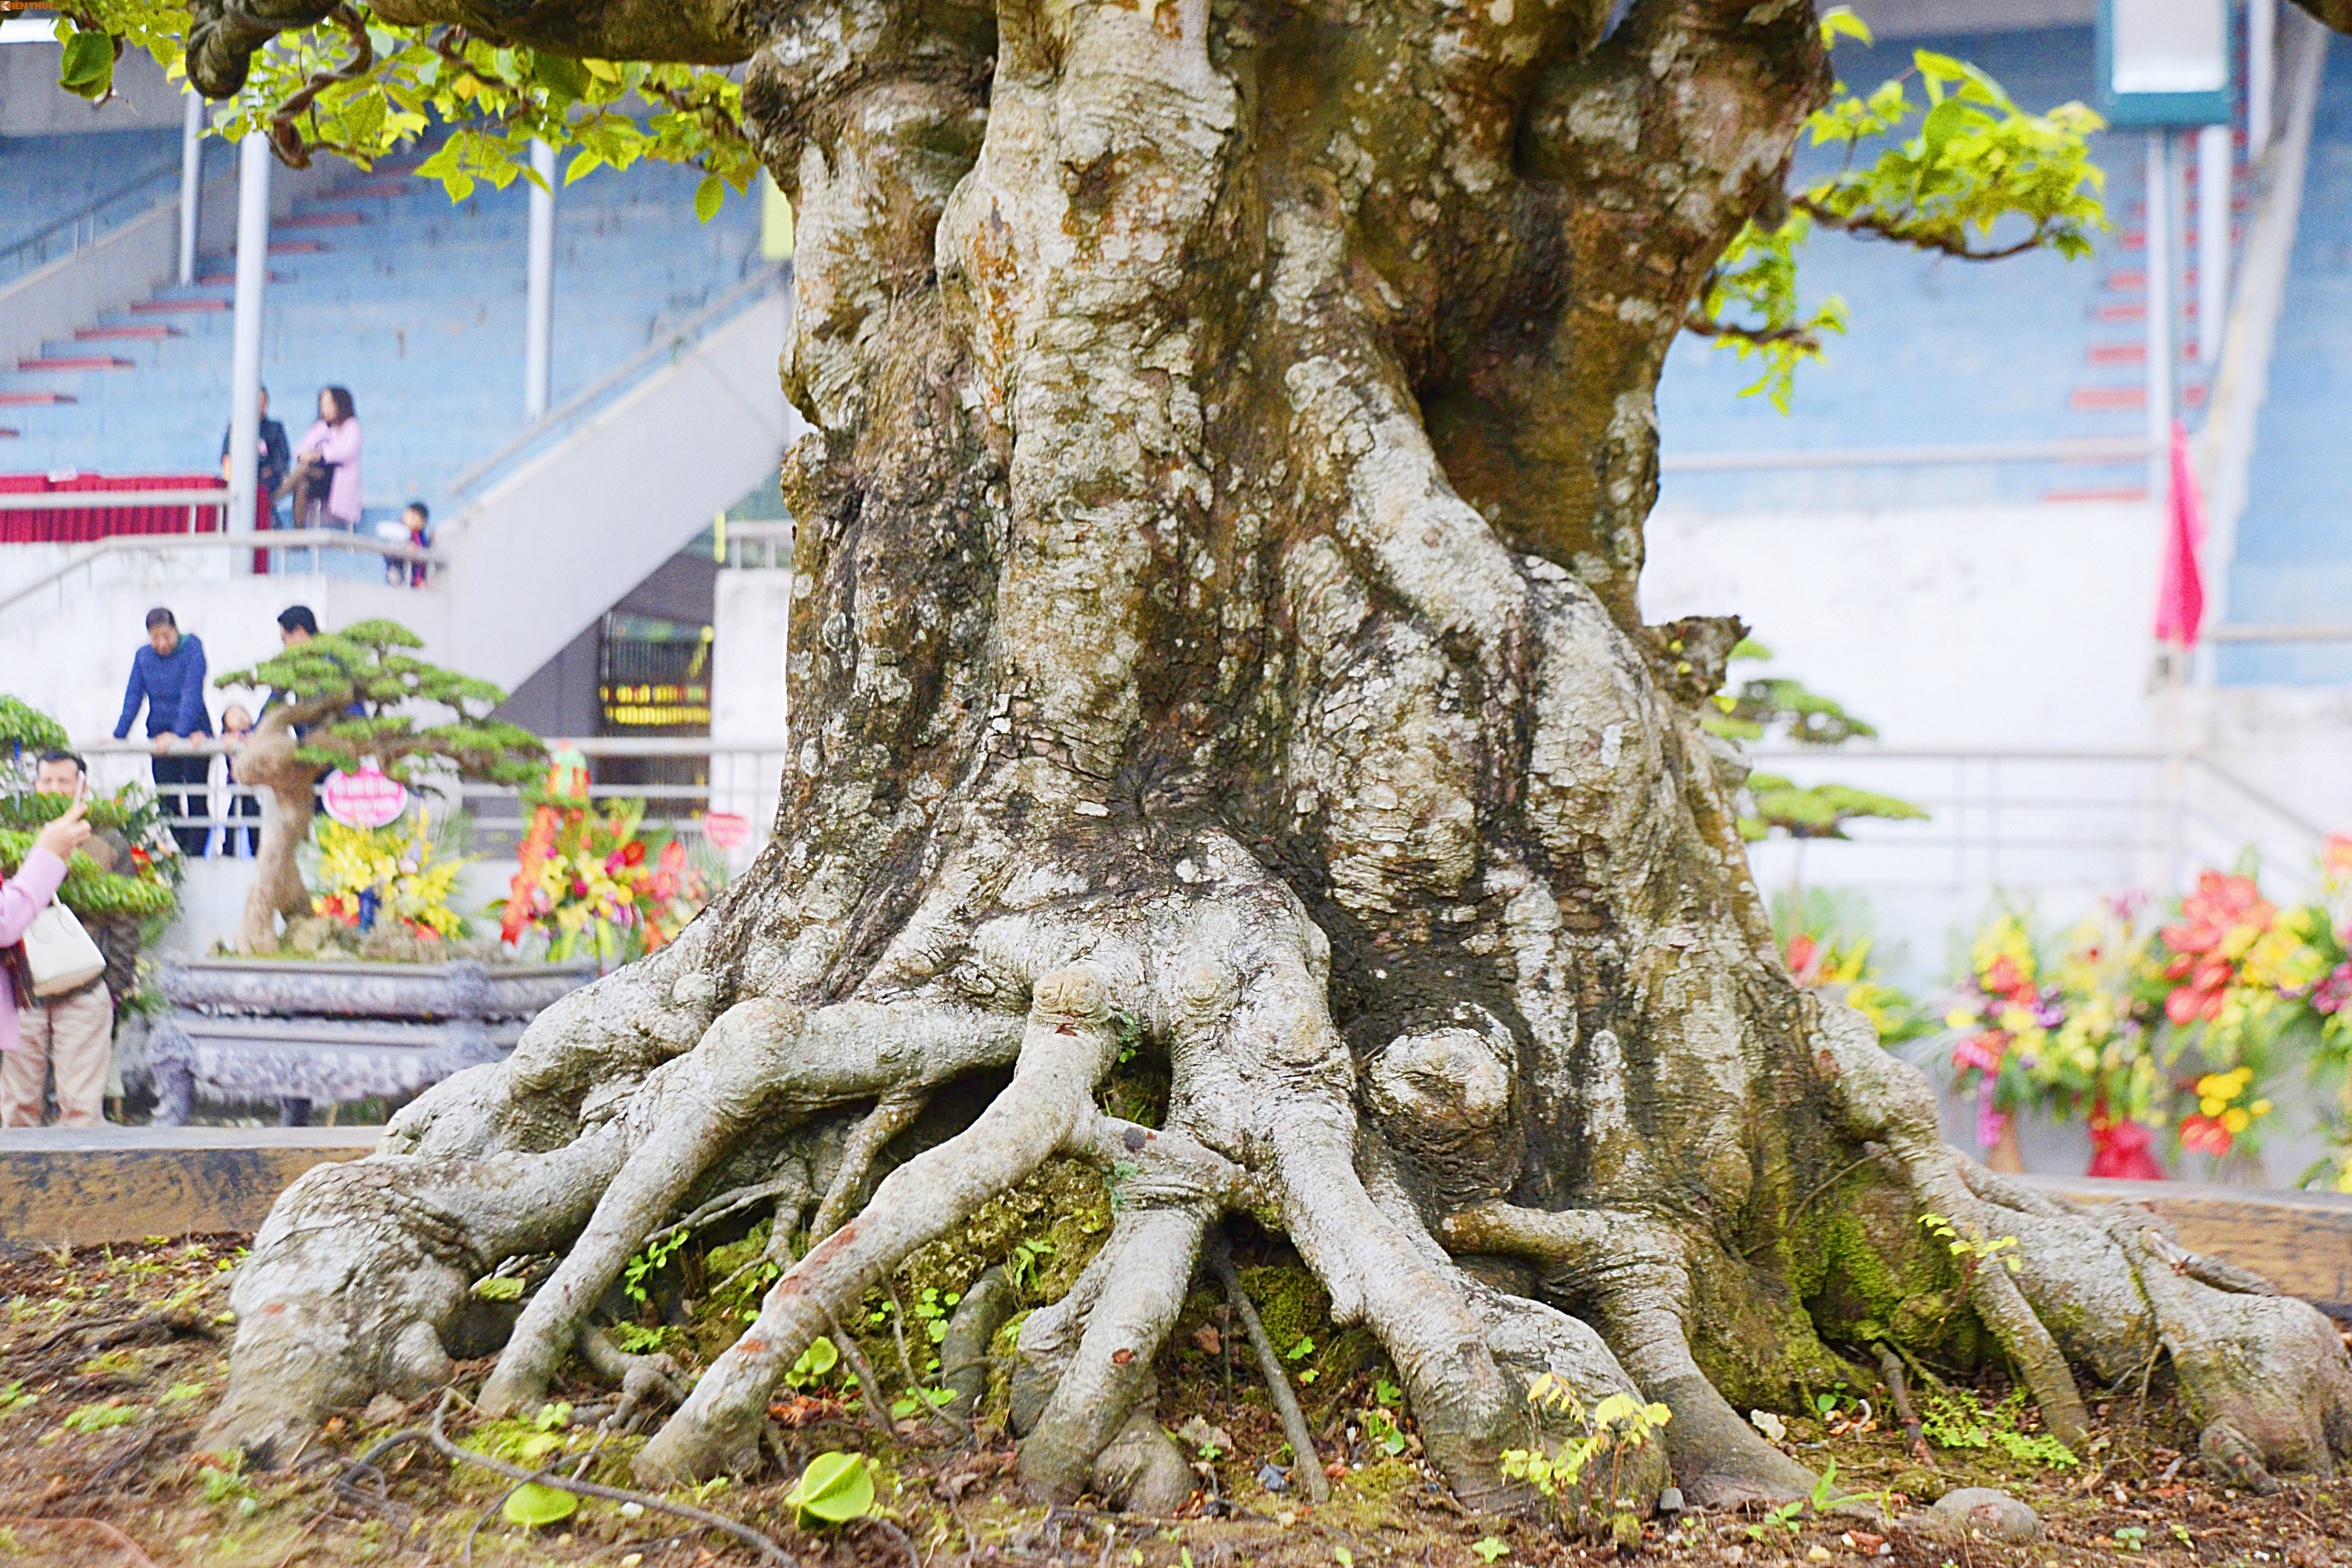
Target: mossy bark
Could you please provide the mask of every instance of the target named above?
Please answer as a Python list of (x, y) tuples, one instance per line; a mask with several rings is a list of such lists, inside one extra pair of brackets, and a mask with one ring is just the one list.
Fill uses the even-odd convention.
[[(2062, 1435), (2084, 1419), (2071, 1373), (2191, 1321), (2252, 1333), (2295, 1375), (2209, 1379), (2209, 1416), (2262, 1461), (2324, 1468), (2352, 1448), (2352, 1376), (2275, 1299), (2212, 1291), (2169, 1310), (2141, 1288), (2150, 1245), (2121, 1220), (2048, 1211), (1942, 1147), (1927, 1087), (1852, 1015), (1800, 991), (1776, 955), (1730, 805), (1741, 765), (1696, 722), (1736, 633), (1727, 622), (1643, 625), (1635, 591), (1657, 468), (1654, 381), (1702, 278), (1742, 222), (1776, 202), (1798, 128), (1828, 83), (1806, 5), (1639, 0), (1612, 31), (1601, 4), (1295, 7), (1196, 0), (1072, 7), (831, 3), (730, 14), (754, 42), (744, 100), (766, 162), (798, 205), (797, 308), (784, 383), (814, 427), (784, 471), (798, 531), (790, 679), (793, 752), (772, 843), (684, 939), (541, 1016), (509, 1062), (449, 1081), (404, 1111), (377, 1158), (311, 1173), (283, 1199), (238, 1281), (238, 1379), (215, 1435), (265, 1442), (366, 1388), (446, 1372), (435, 1335), (470, 1278), (525, 1246), (569, 1249), (506, 1350), (486, 1400), (509, 1409), (536, 1399), (583, 1316), (647, 1230), (730, 1185), (784, 1179), (777, 1234), (817, 1213), (820, 1233), (638, 1462), (656, 1479), (751, 1464), (774, 1380), (845, 1301), (1058, 1156), (1097, 1163), (1115, 1194), (1108, 1237), (1065, 1298), (1024, 1322), (1013, 1406), (1034, 1485), (1164, 1507), (1150, 1369), (1209, 1226), (1239, 1208), (1286, 1232), (1344, 1322), (1376, 1334), (1404, 1381), (1428, 1452), (1473, 1503), (1513, 1502), (1497, 1455), (1528, 1440), (1531, 1379), (1664, 1399), (1675, 1477), (1701, 1502), (1787, 1496), (1811, 1481), (1723, 1397), (1775, 1403), (1872, 1337), (2015, 1363)], [(1166, 1116), (1151, 1128), (1097, 1108), (1094, 1089), (1131, 1051), (1167, 1073)], [(1920, 1239), (1923, 1210), (1986, 1242), (2015, 1233), (2021, 1267), (1958, 1271)], [(948, 1123), (868, 1194), (927, 1115)], [(1649, 1449), (1622, 1483), (1645, 1498), (1665, 1479)]]

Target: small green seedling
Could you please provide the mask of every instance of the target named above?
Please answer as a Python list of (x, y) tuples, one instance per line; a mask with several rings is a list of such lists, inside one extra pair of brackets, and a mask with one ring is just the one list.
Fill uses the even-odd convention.
[(2113, 1532), (2114, 1538), (2127, 1550), (2136, 1552), (2142, 1551), (2148, 1532), (2147, 1527), (2136, 1525), (2116, 1529)]
[(1469, 1550), (1484, 1563), (1491, 1564), (1508, 1555), (1511, 1549), (1502, 1540), (1490, 1535), (1472, 1543)]
[(500, 1508), (500, 1514), (509, 1522), (527, 1531), (567, 1520), (578, 1510), (580, 1499), (573, 1493), (537, 1482), (526, 1482), (519, 1485), (507, 1496)]
[(799, 1528), (809, 1530), (839, 1525), (867, 1515), (875, 1500), (875, 1489), (864, 1455), (827, 1452), (814, 1458), (783, 1500), (795, 1510)]
[(820, 1381), (839, 1364), (839, 1352), (829, 1338), (821, 1336), (812, 1341), (787, 1373), (786, 1382), (795, 1388), (807, 1386)]

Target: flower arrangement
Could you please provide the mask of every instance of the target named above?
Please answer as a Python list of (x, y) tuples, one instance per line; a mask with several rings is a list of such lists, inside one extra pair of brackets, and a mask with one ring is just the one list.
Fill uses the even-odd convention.
[(557, 754), (542, 786), (527, 796), (533, 807), (530, 828), (518, 850), (519, 868), (501, 908), (501, 939), (512, 948), (541, 940), (552, 961), (592, 952), (607, 970), (667, 944), (697, 915), (710, 895), (713, 879), (707, 868), (692, 863), (683, 844), (663, 833), (642, 834), (644, 803), (620, 800), (600, 807), (590, 799), (585, 763), (575, 751)]
[(465, 937), (470, 928), (449, 902), (468, 857), (455, 852), (436, 835), (429, 812), (420, 808), (381, 828), (352, 827), (323, 817), (315, 825), (316, 868), (312, 878), (314, 914), (352, 929), (371, 932), (382, 923), (394, 924), (418, 942), (431, 943)]
[[(2148, 1148), (2152, 1130), (2173, 1126), (2180, 1150), (2214, 1160), (2257, 1157), (2274, 1099), (2300, 1074), (2316, 1090), (2329, 1078), (2342, 1078), (2346, 1130), (2352, 1123), (2352, 837), (2337, 834), (2322, 846), (2317, 889), (2308, 901), (2284, 909), (2263, 895), (2250, 868), (2203, 871), (2168, 920), (2149, 931), (2139, 898), (2114, 899), (2054, 945), (2038, 940), (2022, 916), (2004, 910), (1975, 936), (1947, 1024), (1955, 1036), (1950, 1057), (1958, 1088), (1978, 1095), (1979, 1142), (2013, 1154), (2011, 1118), (2032, 1106), (2061, 1121), (2085, 1117), (2094, 1139), (2093, 1175), (2162, 1175)], [(2352, 1191), (2352, 1136), (2346, 1136), (2337, 1181)]]

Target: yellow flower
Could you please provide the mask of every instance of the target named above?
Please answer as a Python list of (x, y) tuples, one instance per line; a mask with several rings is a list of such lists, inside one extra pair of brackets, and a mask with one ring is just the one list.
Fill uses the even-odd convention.
[(1969, 1010), (1956, 1007), (1946, 1015), (1944, 1021), (1947, 1027), (1956, 1031), (1966, 1030), (1974, 1027), (1978, 1021), (1977, 1015)]
[(2231, 1107), (2221, 1115), (2221, 1121), (2225, 1130), (2234, 1135), (2244, 1131), (2253, 1118), (2242, 1108)]
[(2273, 1102), (2266, 1099), (2256, 1100), (2248, 1109), (2253, 1118), (2260, 1118), (2270, 1114), (2273, 1109)]

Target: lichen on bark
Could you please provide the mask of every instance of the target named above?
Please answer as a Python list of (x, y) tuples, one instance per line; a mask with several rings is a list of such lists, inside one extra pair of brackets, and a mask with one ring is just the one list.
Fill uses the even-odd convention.
[[(657, 1481), (755, 1465), (769, 1393), (832, 1313), (1056, 1158), (1093, 1162), (1118, 1193), (1108, 1235), (1066, 1296), (1022, 1324), (1012, 1411), (1033, 1486), (1156, 1509), (1172, 1501), (1150, 1371), (1212, 1226), (1238, 1208), (1285, 1232), (1343, 1322), (1377, 1335), (1401, 1376), (1429, 1455), (1474, 1505), (1523, 1503), (1496, 1460), (1528, 1435), (1533, 1378), (1664, 1401), (1672, 1474), (1696, 1502), (1790, 1497), (1812, 1480), (1735, 1412), (1781, 1397), (1872, 1341), (2011, 1363), (2059, 1436), (2081, 1433), (2077, 1375), (2168, 1350), (2220, 1463), (2324, 1470), (2352, 1454), (2352, 1374), (2310, 1310), (2193, 1269), (2146, 1216), (2079, 1215), (1996, 1179), (1941, 1144), (1927, 1089), (1851, 1014), (1798, 990), (1775, 954), (1729, 805), (1740, 768), (1695, 721), (1732, 639), (1722, 626), (1644, 626), (1635, 594), (1657, 465), (1654, 388), (1664, 353), (1722, 246), (1780, 190), (1798, 127), (1828, 85), (1808, 5), (1638, 0), (1612, 29), (1604, 5), (961, 4), (823, 0), (737, 7), (750, 129), (798, 212), (797, 308), (782, 375), (814, 428), (785, 465), (798, 532), (789, 679), (793, 749), (773, 838), (749, 874), (677, 942), (541, 1016), (509, 1062), (454, 1078), (403, 1112), (376, 1158), (313, 1171), (282, 1199), (238, 1279), (236, 1375), (213, 1436), (263, 1447), (372, 1390), (447, 1376), (472, 1278), (523, 1250), (565, 1255), (505, 1345), (483, 1402), (527, 1408), (643, 1238), (719, 1192), (780, 1181), (773, 1234), (815, 1233), (637, 1462)], [(1104, 1075), (1130, 1048), (1166, 1071), (1166, 1115), (1150, 1127), (1098, 1105)], [(2015, 1235), (2018, 1267), (1958, 1271), (1919, 1244), (1922, 1213), (1989, 1238)], [(604, 48), (603, 8), (534, 6), (534, 37)], [(1652, 1496), (1667, 1476), (1652, 1455), (1626, 1480)]]

